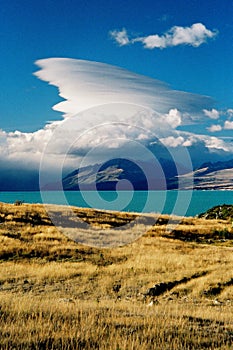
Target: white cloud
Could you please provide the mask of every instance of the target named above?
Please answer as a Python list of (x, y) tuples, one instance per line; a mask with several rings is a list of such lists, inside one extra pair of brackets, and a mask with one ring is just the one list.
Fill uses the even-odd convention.
[(91, 107), (108, 103), (131, 103), (140, 105), (151, 108), (159, 113), (166, 114), (171, 109), (175, 108), (182, 113), (188, 113), (193, 116), (201, 114), (202, 109), (209, 108), (212, 104), (212, 100), (208, 97), (175, 90), (171, 88), (163, 82), (131, 72), (122, 68), (102, 63), (80, 60), (61, 58), (52, 58), (37, 61), (36, 63), (41, 69), (35, 73), (37, 77), (55, 86), (59, 89), (59, 94), (64, 100), (52, 108), (63, 113), (65, 117), (69, 117), (79, 112)]
[(191, 45), (189, 46), (197, 47), (206, 42), (208, 39), (213, 38), (217, 35), (217, 31), (215, 30), (212, 31), (206, 28), (204, 24), (200, 23), (195, 23), (189, 27), (174, 26), (170, 30), (166, 32), (162, 35), (155, 34), (141, 37), (131, 38), (131, 40), (125, 28), (120, 31), (116, 30), (110, 32), (113, 39), (121, 46), (132, 44), (139, 42), (143, 44), (145, 48), (150, 49), (160, 48), (161, 49), (181, 45)]
[(132, 41), (135, 42), (141, 42), (143, 43), (145, 48), (150, 49), (158, 48), (163, 49), (169, 46), (173, 46), (168, 44), (168, 41), (165, 36), (160, 36), (156, 34), (154, 35), (150, 35), (146, 37), (137, 38)]
[[(210, 156), (209, 151), (212, 153), (215, 152), (219, 154), (220, 150), (224, 156), (226, 153), (231, 154), (233, 153), (233, 145), (230, 143), (225, 142), (223, 139), (218, 137), (200, 134), (196, 134), (189, 132), (179, 132), (180, 134), (184, 139), (183, 146), (188, 147), (194, 146), (198, 149), (201, 149), (203, 145), (206, 149), (206, 156)], [(199, 150), (199, 154), (198, 152), (196, 156), (201, 158), (204, 155), (202, 155)]]
[[(172, 136), (170, 136), (162, 138), (159, 140), (167, 147), (175, 148), (180, 147), (187, 147), (189, 148), (195, 145), (196, 149), (202, 149), (204, 145), (206, 154), (209, 152), (213, 153), (214, 152), (219, 153), (219, 151), (223, 152), (223, 153), (227, 152), (232, 153), (233, 151), (233, 146), (224, 142), (222, 139), (215, 137), (206, 135), (194, 134), (193, 134), (189, 132), (183, 132), (177, 133), (177, 132)], [(203, 155), (199, 153), (199, 154), (196, 155), (201, 159)]]
[(3, 157), (4, 156), (7, 154), (6, 142), (7, 144), (7, 133), (4, 131), (0, 129), (0, 153)]
[(212, 125), (206, 129), (209, 131), (212, 132), (218, 132), (222, 130), (222, 126), (220, 125)]
[(168, 35), (170, 38), (172, 42), (172, 46), (183, 45), (181, 44), (190, 45), (196, 47), (197, 47), (206, 42), (208, 38), (212, 38), (216, 35), (215, 31), (208, 30), (202, 23), (196, 23), (189, 27), (181, 27), (177, 26), (173, 27)]
[(171, 127), (175, 129), (177, 126), (181, 125), (182, 121), (181, 114), (175, 107), (174, 109), (170, 109), (168, 114), (165, 114), (165, 116), (163, 118), (164, 121), (168, 123)]
[(221, 150), (227, 152), (228, 152), (231, 150), (232, 153), (232, 147), (229, 148), (229, 147), (223, 140), (216, 137), (205, 137), (204, 139), (206, 147), (209, 149), (214, 150)]
[(165, 138), (161, 138), (160, 140), (166, 147), (170, 147), (175, 148), (179, 146), (183, 145), (184, 141), (184, 138), (181, 136), (176, 137), (172, 136), (169, 136)]
[(218, 119), (220, 115), (220, 112), (215, 109), (207, 110), (208, 109), (203, 109), (204, 114), (211, 119)]
[(233, 121), (227, 121), (229, 120), (225, 121), (224, 125), (224, 129), (229, 130), (233, 130)]
[(117, 31), (117, 30), (110, 31), (110, 35), (120, 46), (124, 46), (129, 44), (130, 42), (127, 32), (125, 28), (124, 27), (121, 31)]
[(189, 135), (183, 143), (183, 146), (186, 147), (190, 147), (197, 143), (198, 141), (196, 137), (194, 136), (196, 135)]

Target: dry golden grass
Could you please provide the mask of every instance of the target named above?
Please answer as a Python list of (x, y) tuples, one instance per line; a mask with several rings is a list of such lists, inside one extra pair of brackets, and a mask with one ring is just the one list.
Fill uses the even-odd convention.
[[(60, 232), (52, 225), (42, 205), (23, 205), (19, 206), (0, 204), (0, 349), (110, 349), (119, 350), (138, 349), (142, 350), (155, 349), (233, 349), (233, 240), (231, 223), (227, 221), (186, 218), (174, 227), (174, 231), (167, 230), (167, 222), (172, 225), (177, 223), (182, 219), (163, 216), (159, 217), (156, 225), (143, 236), (132, 243), (125, 246), (108, 249), (93, 248), (76, 243)], [(76, 210), (76, 214), (92, 226), (104, 230), (134, 219), (136, 215), (127, 213), (114, 213), (84, 209)], [(155, 296), (147, 295), (147, 289), (162, 282), (168, 287)], [(63, 216), (65, 208), (53, 207)]]

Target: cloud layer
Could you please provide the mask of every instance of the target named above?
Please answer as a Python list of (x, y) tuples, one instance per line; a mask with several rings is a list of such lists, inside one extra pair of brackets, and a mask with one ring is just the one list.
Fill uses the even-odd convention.
[(175, 26), (162, 35), (155, 34), (146, 36), (130, 38), (130, 37), (126, 29), (110, 31), (110, 35), (115, 41), (119, 46), (123, 46), (139, 42), (143, 44), (144, 48), (149, 49), (157, 49), (155, 48), (163, 49), (180, 45), (189, 45), (194, 47), (198, 47), (204, 43), (206, 43), (208, 39), (214, 38), (217, 34), (216, 30), (212, 31), (206, 28), (204, 24), (200, 23), (195, 23), (189, 27)]

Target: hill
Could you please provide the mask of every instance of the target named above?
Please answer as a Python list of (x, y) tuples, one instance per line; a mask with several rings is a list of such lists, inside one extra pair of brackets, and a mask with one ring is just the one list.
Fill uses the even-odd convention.
[(228, 161), (221, 161), (213, 163), (210, 162), (204, 163), (197, 169), (190, 173), (180, 176), (180, 189), (186, 190), (190, 188), (190, 182), (193, 178), (193, 188), (196, 190), (233, 190), (233, 159)]
[[(71, 240), (54, 226), (42, 205), (12, 205), (1, 203), (0, 208), (0, 259), (1, 265), (0, 288), (0, 330), (1, 338), (0, 349), (100, 349), (170, 349), (231, 349), (233, 341), (233, 325), (232, 321), (233, 305), (233, 234), (230, 220), (209, 220), (201, 218), (183, 218), (156, 215), (157, 223), (141, 237), (127, 245), (110, 249), (89, 247)], [(99, 240), (104, 232), (112, 227), (120, 226), (135, 219), (136, 214), (99, 211), (92, 209), (73, 208), (74, 214), (90, 225), (89, 234), (97, 227), (100, 229)], [(53, 206), (51, 210), (60, 217), (67, 216), (67, 207)], [(168, 222), (173, 229), (168, 231)], [(70, 230), (69, 219), (67, 225)]]

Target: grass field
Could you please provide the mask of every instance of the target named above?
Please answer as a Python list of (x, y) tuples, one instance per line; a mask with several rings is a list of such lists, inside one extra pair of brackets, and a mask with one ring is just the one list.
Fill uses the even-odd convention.
[[(0, 349), (97, 349), (124, 350), (227, 349), (233, 349), (233, 232), (231, 219), (220, 220), (212, 219), (158, 217), (155, 225), (141, 237), (129, 244), (112, 248), (94, 248), (75, 242), (54, 227), (42, 205), (12, 205), (0, 203)], [(99, 233), (129, 222), (135, 219), (135, 214), (108, 212), (75, 208), (74, 214), (89, 224), (89, 234), (97, 228)], [(55, 206), (51, 209), (60, 217), (66, 216), (65, 208)], [(168, 220), (175, 225), (173, 231), (167, 230)], [(67, 222), (67, 232), (72, 229), (70, 222)]]

